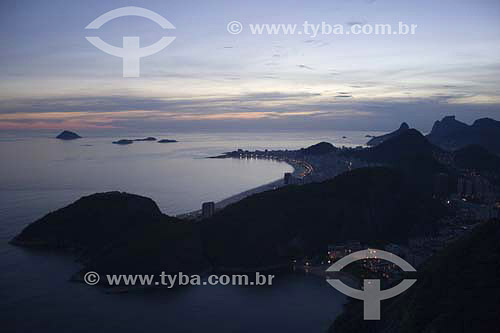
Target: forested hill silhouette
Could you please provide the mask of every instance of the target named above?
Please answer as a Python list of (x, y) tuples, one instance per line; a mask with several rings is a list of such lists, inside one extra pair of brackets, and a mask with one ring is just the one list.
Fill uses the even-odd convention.
[(389, 139), (374, 147), (360, 150), (354, 150), (344, 153), (349, 156), (373, 163), (390, 166), (398, 170), (403, 173), (410, 184), (429, 190), (432, 186), (432, 180), (434, 175), (438, 173), (447, 171), (446, 167), (440, 164), (436, 159), (436, 155), (443, 151), (440, 148), (433, 145), (418, 131), (414, 129), (408, 129), (396, 136)]
[(479, 145), (469, 145), (454, 152), (454, 162), (457, 167), (461, 169), (467, 169), (472, 171), (483, 172), (491, 172), (500, 173), (500, 157), (494, 154), (493, 154), (483, 147)]
[(121, 192), (107, 192), (86, 196), (63, 208), (50, 213), (26, 227), (12, 242), (16, 245), (56, 249), (73, 252), (79, 260), (85, 263), (86, 269), (95, 270), (101, 273), (159, 273), (163, 271), (199, 272), (207, 267), (203, 254), (197, 226), (191, 221), (184, 221), (162, 214), (155, 202), (149, 198)]
[(336, 151), (339, 149), (337, 148), (330, 143), (326, 142), (321, 142), (316, 144), (315, 144), (306, 148), (301, 149), (300, 151), (306, 155), (321, 155)]
[(404, 241), (411, 235), (433, 230), (435, 221), (446, 214), (446, 209), (428, 194), (416, 190), (409, 186), (403, 176), (394, 169), (380, 168), (361, 168), (339, 175), (332, 180), (299, 186), (291, 186), (251, 196), (225, 208), (203, 224), (203, 238), (207, 254), (215, 266), (234, 268), (241, 266), (259, 268), (288, 262), (295, 256), (322, 254), (330, 243), (352, 239), (364, 241), (382, 240), (389, 241)]
[(323, 255), (329, 243), (351, 239), (358, 239), (362, 241), (404, 241), (409, 237), (434, 230), (436, 221), (447, 213), (446, 208), (426, 194), (408, 187), (402, 176), (397, 171), (387, 168), (365, 168), (346, 173), (328, 181), (300, 186), (290, 186), (250, 196), (219, 211), (211, 218), (200, 223), (181, 220), (162, 214), (151, 199), (125, 193), (115, 192), (101, 193), (85, 197), (66, 207), (45, 216), (30, 225), (11, 242), (18, 245), (46, 247), (73, 251), (85, 265), (83, 272), (90, 270), (108, 274), (176, 272), (200, 272), (212, 267), (216, 269), (253, 270), (289, 264), (291, 259), (299, 255)]
[(481, 174), (493, 184), (500, 187), (500, 157), (490, 152), (483, 147), (478, 145), (470, 145), (453, 152), (453, 161), (455, 167), (461, 170), (475, 172)]

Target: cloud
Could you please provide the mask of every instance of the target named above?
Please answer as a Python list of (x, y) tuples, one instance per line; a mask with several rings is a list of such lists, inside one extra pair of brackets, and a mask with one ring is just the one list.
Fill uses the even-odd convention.
[(204, 112), (209, 113), (213, 110), (218, 112), (226, 110), (232, 110), (236, 107), (250, 106), (256, 108), (268, 103), (294, 103), (321, 96), (321, 93), (299, 92), (288, 93), (282, 92), (249, 92), (251, 93), (223, 96), (211, 96), (176, 98), (146, 98), (123, 96), (107, 96), (85, 97), (78, 96), (70, 97), (36, 98), (17, 99), (0, 101), (0, 119), (8, 120), (23, 118), (23, 114), (31, 114), (34, 118), (38, 117), (53, 118), (76, 117), (83, 114), (105, 114), (109, 116), (124, 113), (135, 116), (144, 115), (149, 111), (182, 112)]
[(320, 96), (322, 95), (320, 93), (316, 93), (300, 92), (294, 93), (272, 92), (265, 92), (263, 93), (250, 93), (240, 97), (240, 99), (249, 100), (257, 100), (261, 101), (264, 100), (269, 101), (297, 99), (302, 98), (306, 98)]
[(313, 68), (303, 64), (301, 64), (299, 65), (296, 66), (303, 69), (311, 70), (315, 70)]
[(201, 128), (222, 130), (230, 128), (235, 129), (347, 129), (390, 130), (405, 120), (421, 130), (429, 130), (434, 121), (448, 114), (455, 114), (465, 121), (485, 117), (498, 118), (500, 103), (456, 103), (463, 98), (467, 101), (475, 96), (455, 94), (438, 94), (434, 96), (423, 98), (400, 97), (380, 98), (353, 97), (349, 91), (340, 91), (332, 95), (304, 92), (287, 93), (283, 92), (255, 92), (226, 96), (204, 96), (193, 98), (141, 98), (126, 96), (100, 97), (75, 97), (13, 100), (0, 102), (0, 129), (58, 129), (68, 128), (79, 129), (112, 130), (127, 129), (150, 130), (170, 128), (197, 129)]
[(350, 92), (337, 92), (338, 95), (335, 96), (335, 98), (351, 98), (353, 97)]

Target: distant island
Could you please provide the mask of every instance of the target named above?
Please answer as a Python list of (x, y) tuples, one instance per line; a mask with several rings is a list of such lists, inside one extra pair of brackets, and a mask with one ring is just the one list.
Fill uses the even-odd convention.
[(122, 139), (120, 140), (111, 142), (114, 144), (121, 145), (128, 145), (133, 143), (134, 141), (135, 140), (126, 139)]
[(158, 140), (154, 137), (145, 137), (147, 138), (133, 139), (121, 139), (117, 141), (113, 141), (112, 143), (114, 144), (123, 145), (128, 145), (133, 143), (134, 142), (153, 142), (155, 141), (159, 143), (168, 143), (179, 142), (176, 140), (170, 139), (166, 139)]
[(147, 138), (137, 139), (132, 140), (134, 141), (156, 141), (157, 139), (153, 137), (148, 137)]
[(82, 138), (82, 137), (74, 132), (66, 130), (65, 130), (59, 134), (56, 138), (62, 140), (73, 140)]

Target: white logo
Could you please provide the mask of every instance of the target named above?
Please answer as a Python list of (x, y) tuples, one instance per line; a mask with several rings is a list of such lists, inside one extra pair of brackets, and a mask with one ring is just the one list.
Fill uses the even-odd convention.
[[(338, 279), (327, 279), (328, 283), (341, 292), (353, 298), (359, 299), (364, 301), (364, 320), (380, 320), (380, 301), (386, 299), (394, 297), (411, 287), (416, 281), (416, 279), (405, 279), (392, 288), (385, 290), (380, 290), (380, 280), (376, 279), (364, 279), (363, 290), (355, 289), (348, 286), (343, 283)], [(339, 260), (327, 269), (326, 272), (339, 272), (346, 266), (351, 263), (359, 260), (368, 259), (383, 259), (393, 263), (400, 267), (404, 272), (415, 272), (416, 270), (407, 262), (401, 258), (389, 252), (371, 249), (367, 249), (353, 253)]]
[[(140, 77), (140, 58), (155, 54), (163, 49), (175, 40), (175, 37), (163, 37), (156, 43), (146, 47), (140, 48), (140, 37), (132, 36), (123, 37), (123, 48), (116, 47), (108, 44), (98, 37), (85, 37), (89, 42), (99, 49), (111, 55), (123, 58), (123, 77)], [(124, 7), (112, 10), (100, 16), (90, 23), (85, 29), (98, 29), (107, 22), (113, 19), (125, 16), (138, 16), (150, 19), (159, 25), (164, 29), (176, 29), (167, 19), (152, 11), (144, 8), (129, 6), (131, 7)]]

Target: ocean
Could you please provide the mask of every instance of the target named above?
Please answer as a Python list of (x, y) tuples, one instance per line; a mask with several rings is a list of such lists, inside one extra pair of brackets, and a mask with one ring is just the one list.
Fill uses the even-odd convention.
[[(373, 132), (333, 132), (216, 133), (125, 133), (106, 135), (93, 132), (81, 133), (85, 138), (72, 141), (61, 141), (53, 138), (57, 133), (36, 133), (21, 137), (15, 133), (0, 133), (0, 309), (3, 332), (44, 331), (64, 331), (81, 332), (119, 330), (123, 332), (139, 332), (162, 329), (172, 332), (188, 332), (211, 329), (220, 332), (260, 332), (286, 330), (290, 332), (325, 331), (341, 310), (345, 298), (319, 277), (298, 274), (278, 276), (272, 287), (202, 286), (176, 290), (147, 291), (123, 294), (105, 294), (101, 288), (69, 282), (69, 277), (81, 267), (72, 257), (58, 253), (9, 246), (8, 241), (31, 222), (88, 194), (118, 190), (151, 197), (165, 214), (176, 215), (199, 209), (203, 201), (219, 201), (230, 196), (281, 178), (285, 172), (291, 171), (292, 167), (282, 162), (258, 160), (211, 159), (205, 158), (237, 149), (298, 149), (326, 140), (337, 146), (357, 146), (367, 142), (366, 134), (380, 134)], [(126, 146), (115, 145), (110, 142), (123, 138), (149, 137), (176, 139), (178, 143), (137, 142)]]

